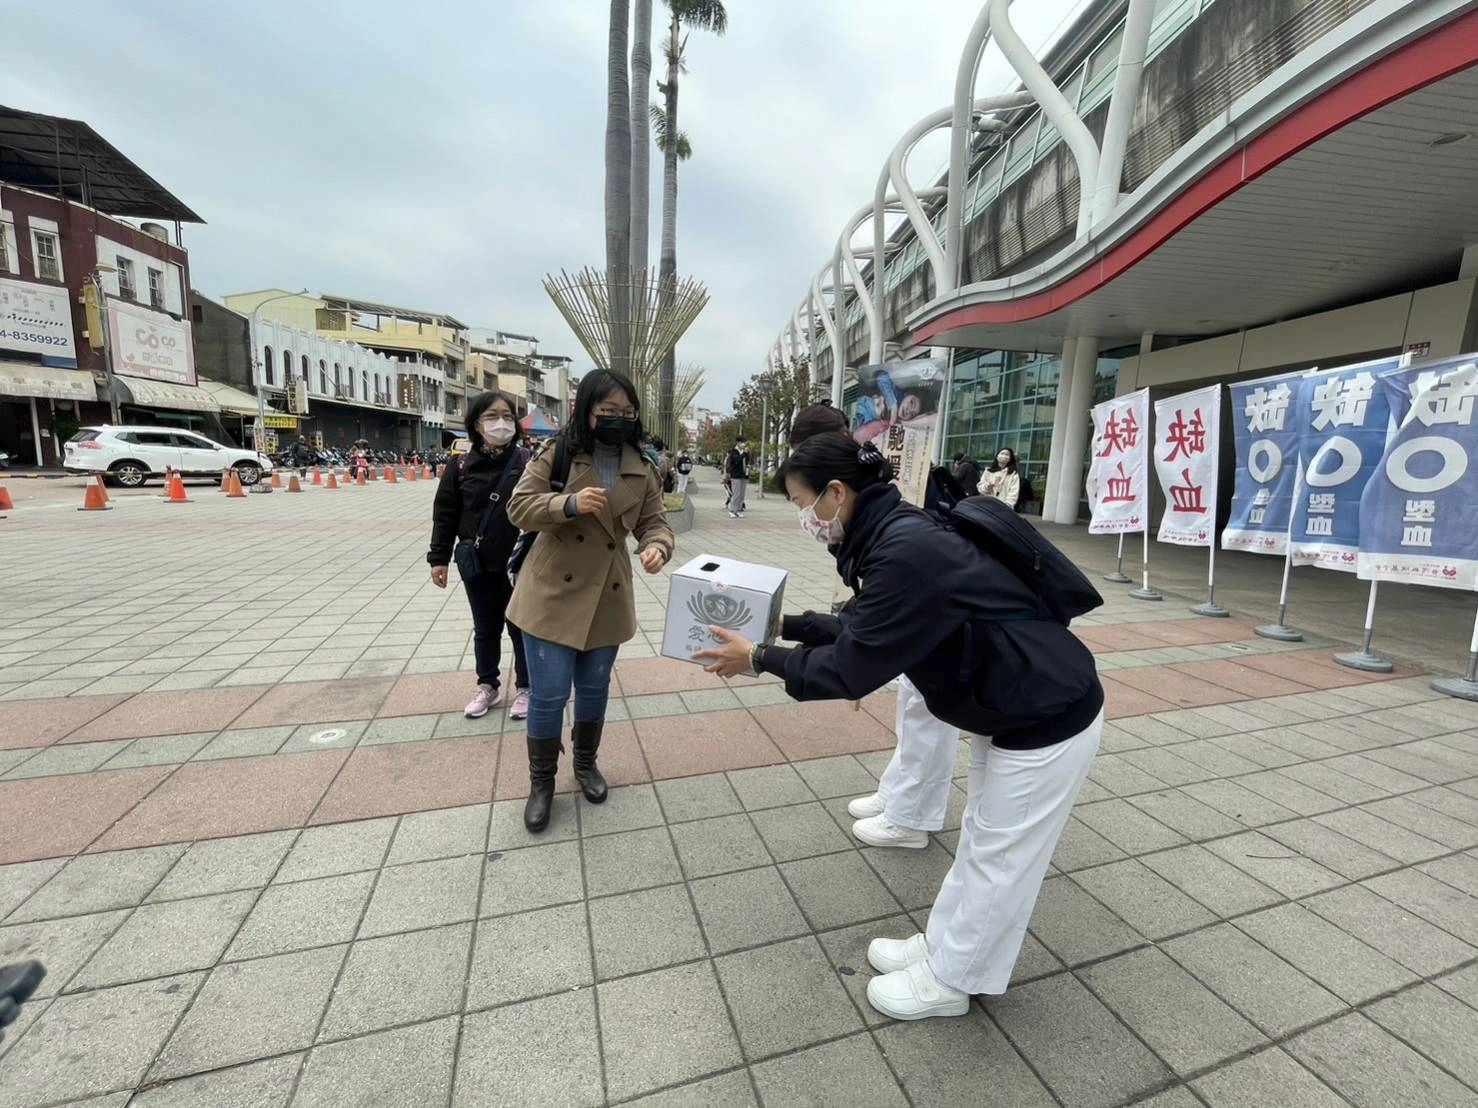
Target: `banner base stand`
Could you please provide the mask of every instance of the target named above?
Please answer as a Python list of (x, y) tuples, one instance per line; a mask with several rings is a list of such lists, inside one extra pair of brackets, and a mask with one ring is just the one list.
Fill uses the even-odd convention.
[(1209, 600), (1207, 603), (1189, 608), (1190, 612), (1199, 616), (1215, 618), (1229, 618), (1230, 612)]
[(1285, 642), (1303, 642), (1303, 635), (1296, 630), (1281, 623), (1256, 627), (1253, 631), (1257, 636), (1276, 641)]
[(1131, 584), (1133, 579), (1119, 571), (1115, 571), (1104, 575), (1102, 579), (1106, 582), (1118, 584)]
[(1142, 588), (1131, 591), (1128, 595), (1130, 598), (1145, 601), (1162, 601), (1164, 598), (1162, 594), (1151, 588)]
[(1433, 690), (1448, 696), (1470, 701), (1478, 702), (1478, 682), (1461, 678), (1434, 680), (1430, 686)]
[(1334, 655), (1333, 660), (1338, 664), (1358, 671), (1376, 673), (1389, 673), (1394, 671), (1394, 664), (1366, 650), (1361, 651)]

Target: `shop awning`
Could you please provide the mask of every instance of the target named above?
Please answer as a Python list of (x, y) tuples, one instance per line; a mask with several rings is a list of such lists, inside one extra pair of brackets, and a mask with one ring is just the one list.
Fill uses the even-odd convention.
[(256, 397), (232, 386), (201, 377), (198, 386), (213, 399), (222, 411), (245, 416), (257, 416), (259, 408)]
[(521, 421), (521, 427), (532, 435), (544, 437), (556, 434), (558, 429), (542, 410), (536, 407)]
[(117, 377), (116, 380), (124, 394), (123, 402), (143, 407), (191, 411), (218, 412), (221, 405), (203, 388), (182, 384), (168, 383), (133, 377)]
[(48, 367), (31, 363), (0, 361), (0, 396), (69, 400), (91, 402), (97, 400), (97, 392), (91, 372), (86, 370)]

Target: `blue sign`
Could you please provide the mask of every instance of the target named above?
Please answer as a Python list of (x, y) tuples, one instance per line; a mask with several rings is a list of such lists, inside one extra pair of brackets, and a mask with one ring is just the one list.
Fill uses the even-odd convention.
[(1285, 554), (1299, 471), (1299, 416), (1300, 374), (1288, 374), (1230, 386), (1236, 455), (1235, 483), (1229, 522), (1222, 536), (1223, 549), (1278, 555)]
[(1361, 578), (1426, 584), (1469, 590), (1478, 589), (1478, 409), (1478, 362), (1473, 354), (1383, 373), (1379, 379), (1398, 424), (1377, 470), (1365, 488), (1360, 507), (1360, 545), (1357, 570)]
[(1391, 411), (1387, 391), (1378, 385), (1379, 374), (1400, 368), (1403, 358), (1396, 357), (1307, 374), (1299, 382), (1298, 404), (1301, 482), (1293, 507), (1289, 538), (1293, 563), (1356, 573), (1360, 534), (1360, 499), (1368, 481), (1380, 463), (1391, 428)]

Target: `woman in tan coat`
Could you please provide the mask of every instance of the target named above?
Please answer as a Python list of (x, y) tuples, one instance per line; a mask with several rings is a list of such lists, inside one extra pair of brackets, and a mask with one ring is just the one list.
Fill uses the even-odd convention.
[(666, 520), (660, 476), (640, 452), (640, 404), (631, 381), (616, 372), (597, 370), (583, 377), (563, 440), (569, 471), (564, 481), (554, 471), (559, 439), (530, 461), (509, 502), (506, 513), (515, 526), (538, 533), (519, 573), (507, 617), (523, 630), (531, 684), (527, 742), (532, 787), (523, 818), (530, 831), (542, 831), (549, 821), (561, 743), (564, 710), (574, 687), (573, 763), (576, 779), (589, 803), (603, 803), (608, 790), (596, 764), (608, 698), (611, 672), (620, 645), (636, 635), (632, 564), (626, 536), (635, 535), (642, 569), (656, 575), (671, 558), (675, 540)]

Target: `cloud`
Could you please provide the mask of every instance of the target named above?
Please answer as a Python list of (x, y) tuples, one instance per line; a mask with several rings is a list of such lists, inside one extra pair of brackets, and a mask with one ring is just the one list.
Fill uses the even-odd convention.
[[(393, 0), (304, 4), (287, 0), (136, 1), (81, 0), (73, 4), (32, 4), (10, 13), (10, 40), (32, 44), (7, 56), (0, 100), (15, 107), (83, 119), (209, 221), (185, 232), (194, 283), (211, 295), (269, 286), (300, 287), (449, 312), (471, 323), (538, 335), (545, 350), (588, 360), (541, 288), (545, 272), (603, 262), (603, 158), (607, 8), (596, 0), (434, 0), (413, 10)], [(706, 282), (713, 299), (680, 347), (679, 360), (707, 367), (704, 405), (726, 408), (741, 381), (760, 369), (773, 339), (832, 248), (843, 221), (869, 199), (878, 170), (901, 131), (950, 99), (960, 45), (980, 7), (976, 0), (822, 0), (744, 5), (734, 0), (727, 37), (693, 34), (681, 86), (680, 121), (696, 153), (680, 170), (679, 271)], [(1082, 0), (1036, 0), (1015, 13), (1026, 41), (1041, 43)], [(918, 184), (942, 166), (944, 146), (922, 148), (912, 167)], [(1005, 88), (1009, 73), (992, 50), (980, 81), (981, 92)], [(653, 153), (652, 259), (660, 228), (660, 158)], [(654, 5), (659, 43), (666, 7)]]

